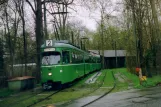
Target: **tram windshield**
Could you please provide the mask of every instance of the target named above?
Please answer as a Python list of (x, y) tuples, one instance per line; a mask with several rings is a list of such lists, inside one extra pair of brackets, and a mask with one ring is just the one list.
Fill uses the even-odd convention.
[(61, 56), (59, 52), (54, 52), (56, 51), (52, 52), (46, 52), (42, 53), (42, 65), (53, 65), (61, 63), (60, 62)]

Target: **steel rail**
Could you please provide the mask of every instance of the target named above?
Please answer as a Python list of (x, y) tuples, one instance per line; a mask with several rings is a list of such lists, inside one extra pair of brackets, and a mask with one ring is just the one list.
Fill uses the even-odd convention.
[(28, 105), (27, 107), (30, 107), (39, 103), (45, 100), (58, 93), (62, 91), (63, 90), (65, 89), (60, 89), (62, 90), (59, 90), (55, 92), (54, 92), (51, 94), (42, 99), (38, 100), (38, 101), (33, 103), (33, 104)]
[[(113, 79), (114, 77), (114, 84), (112, 88), (108, 91), (99, 97), (95, 99), (90, 102), (87, 103), (80, 107), (85, 107), (93, 103), (102, 98), (113, 91), (115, 89), (116, 85), (116, 79), (114, 75), (113, 71), (111, 71), (112, 73)], [(107, 72), (107, 71), (106, 70), (106, 72)], [(105, 75), (106, 75), (106, 74), (105, 73)], [(104, 78), (105, 80), (105, 77)], [(103, 81), (104, 81), (104, 80), (103, 79)]]
[(18, 104), (18, 103), (28, 99), (33, 97), (46, 91), (41, 91), (37, 93), (28, 97), (21, 99), (17, 101), (15, 101), (11, 103), (9, 103), (9, 105), (13, 105), (11, 106)]

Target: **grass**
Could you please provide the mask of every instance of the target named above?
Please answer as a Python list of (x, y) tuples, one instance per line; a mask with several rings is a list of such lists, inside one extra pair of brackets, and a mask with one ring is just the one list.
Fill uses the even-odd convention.
[[(102, 83), (103, 79), (105, 80), (104, 81), (102, 87), (104, 87), (108, 86), (109, 87), (113, 85), (114, 80), (113, 79), (111, 70), (102, 70), (102, 74), (98, 77), (96, 82), (100, 84)], [(106, 77), (104, 77), (104, 76), (105, 76)]]
[(16, 106), (15, 102), (20, 101), (19, 103), (23, 103), (19, 100), (23, 100), (22, 101), (25, 99), (28, 100), (28, 98), (34, 95), (40, 91), (40, 90), (35, 91), (37, 92), (28, 91), (18, 92), (11, 95), (13, 96), (10, 96), (3, 98), (1, 102), (0, 103), (0, 107), (5, 107), (3, 106), (10, 107), (8, 106), (12, 105), (12, 107), (17, 107), (17, 104)]
[[(124, 68), (118, 68), (120, 69), (116, 69), (115, 72), (115, 73), (119, 72), (126, 76), (128, 80), (132, 82), (133, 83), (133, 87), (139, 89), (143, 89), (144, 88), (156, 86), (156, 84), (161, 82), (161, 75), (159, 75), (155, 76), (155, 75), (151, 78), (147, 78), (147, 81), (143, 82), (142, 81), (143, 85), (140, 85), (140, 81), (138, 76), (134, 74), (133, 74), (126, 70), (128, 69)], [(119, 84), (121, 84), (120, 82)]]
[[(26, 98), (31, 97), (29, 96), (35, 95), (31, 92), (21, 92), (14, 96), (11, 96), (7, 98), (3, 99), (3, 101), (0, 101), (0, 107), (6, 107), (4, 106), (9, 107), (11, 104), (12, 106), (13, 107), (24, 107), (34, 103), (41, 99), (42, 99), (48, 95), (51, 95), (49, 94), (53, 93), (53, 91), (48, 91), (42, 94), (43, 95), (39, 95), (29, 98), (30, 99), (26, 99)], [(50, 103), (52, 104), (58, 102), (66, 101), (70, 99), (76, 98), (82, 95), (83, 94), (87, 94), (84, 92), (89, 92), (89, 90), (85, 90), (87, 91), (83, 90), (77, 91), (78, 90), (72, 91), (72, 88), (70, 92), (70, 90), (65, 91), (55, 95), (49, 99), (44, 101), (37, 105), (40, 106), (43, 104), (50, 104)], [(19, 101), (21, 102), (18, 102), (16, 105), (15, 102)], [(24, 98), (26, 100), (23, 100)], [(22, 101), (20, 101), (21, 99)]]
[(152, 78), (148, 78), (148, 83), (152, 85), (152, 86), (156, 85), (156, 84), (161, 82), (161, 75), (156, 75), (158, 76), (153, 76)]
[(54, 104), (58, 102), (66, 102), (79, 98), (84, 96), (89, 93), (90, 93), (90, 89), (82, 89), (73, 91), (69, 92), (71, 91), (66, 92), (62, 92), (55, 95), (51, 97), (50, 96), (50, 100), (46, 100), (42, 102), (35, 105), (34, 107), (39, 107), (43, 105), (45, 106), (50, 104)]
[(140, 83), (139, 79), (137, 75), (133, 74), (126, 70), (128, 69), (125, 68), (119, 68), (121, 69), (116, 69), (116, 72), (119, 72), (126, 76), (128, 80), (132, 82), (134, 86), (138, 86)]
[[(63, 91), (51, 97), (47, 100), (44, 101), (40, 103), (35, 105), (35, 106), (39, 106), (37, 107), (44, 105), (51, 104), (59, 102), (67, 102), (74, 99), (82, 97), (89, 94), (94, 88), (94, 87), (98, 85), (91, 85), (85, 84), (85, 81), (89, 78), (94, 75), (94, 74), (95, 73), (91, 74), (83, 78), (79, 81), (78, 80), (77, 84), (70, 88), (66, 89)], [(3, 99), (4, 100), (0, 101), (0, 106), (6, 106), (14, 103), (15, 102), (25, 98), (29, 97), (34, 94), (30, 91), (26, 92), (19, 92), (17, 95), (8, 97)], [(33, 97), (29, 99), (27, 99), (24, 101), (19, 102), (18, 104), (12, 105), (12, 107), (21, 107), (29, 105), (34, 103), (41, 99), (42, 99), (46, 96), (52, 93), (54, 91), (48, 91), (44, 93), (42, 94), (44, 95), (38, 95)], [(7, 94), (7, 92), (3, 90), (1, 91), (0, 92), (6, 92)]]
[[(97, 78), (96, 83), (92, 84), (85, 84), (85, 81), (89, 78), (95, 74), (91, 74), (83, 78), (79, 81), (78, 81), (76, 85), (75, 85), (70, 88), (66, 89), (63, 91), (57, 94), (42, 102), (35, 105), (35, 107), (44, 106), (51, 104), (54, 104), (60, 102), (68, 102), (72, 100), (76, 99), (89, 95), (99, 95), (111, 89), (111, 87), (113, 87), (114, 82), (115, 82), (112, 75), (112, 71), (115, 75), (118, 74), (122, 75), (126, 78), (124, 82), (120, 81), (119, 78), (116, 78), (116, 87), (114, 91), (113, 92), (128, 90), (129, 84), (130, 83), (132, 83), (134, 88), (141, 88), (139, 89), (145, 88), (148, 86), (154, 86), (158, 83), (161, 82), (161, 75), (155, 76), (152, 77), (154, 78), (148, 78), (146, 83), (144, 87), (141, 84), (140, 86), (140, 82), (138, 76), (129, 72), (128, 72), (126, 68), (121, 68), (117, 69), (114, 69), (102, 70), (102, 74)], [(18, 95), (16, 96), (12, 96), (5, 98), (4, 97), (2, 101), (0, 101), (0, 106), (2, 106), (2, 107), (13, 103), (16, 101), (26, 98), (34, 94), (34, 93), (30, 91), (25, 91), (27, 92), (21, 92), (14, 95)], [(26, 106), (38, 101), (39, 100), (52, 93), (54, 91), (50, 91), (43, 93), (43, 95), (38, 95), (29, 99), (22, 101), (18, 104), (14, 105), (11, 106), (14, 107), (19, 107)], [(1, 90), (0, 91), (0, 96), (8, 96), (14, 93), (13, 91), (7, 89), (3, 89)], [(89, 94), (95, 90), (96, 89), (98, 89), (95, 93)], [(104, 80), (103, 84), (102, 85), (103, 78)], [(101, 86), (101, 87), (99, 90), (98, 88)]]
[(6, 97), (10, 95), (15, 93), (15, 91), (10, 90), (7, 88), (2, 88), (4, 89), (0, 89), (0, 97)]
[(73, 100), (89, 95), (92, 91), (98, 87), (100, 83), (94, 84), (85, 84), (85, 81), (89, 78), (95, 74), (96, 73), (93, 73), (83, 78), (79, 81), (78, 80), (77, 84), (72, 87), (65, 90), (64, 91), (53, 96), (52, 96), (50, 100), (46, 100), (34, 106), (34, 107), (38, 107), (44, 105), (44, 106), (60, 102), (68, 102), (72, 100)]
[[(99, 86), (106, 88), (101, 88), (94, 93), (90, 94), (93, 95), (103, 94), (101, 93), (108, 91), (112, 86), (113, 88), (114, 81), (111, 70), (112, 72), (113, 70), (114, 74), (120, 73), (126, 77), (126, 80), (123, 82), (119, 81), (118, 77), (117, 79), (116, 77), (116, 82), (117, 84), (115, 90), (113, 92), (121, 91), (126, 90), (128, 90), (129, 84), (130, 83), (132, 83), (134, 88), (143, 88), (140, 84), (140, 82), (138, 76), (134, 74), (132, 74), (125, 69), (127, 68), (122, 68), (118, 69), (102, 70), (102, 74), (98, 78), (95, 84), (91, 84), (87, 85), (84, 83), (87, 79), (93, 75), (93, 74), (90, 75), (86, 77), (82, 80), (78, 82), (79, 83), (70, 89), (68, 89), (68, 92), (63, 92), (56, 95), (50, 98), (52, 99), (48, 100), (42, 102), (37, 105), (34, 106), (37, 107), (41, 105), (46, 105), (53, 104), (57, 102), (61, 102), (68, 101), (82, 97), (88, 95), (91, 91), (92, 90), (98, 88)], [(154, 76), (154, 77), (150, 79), (148, 77), (147, 83), (150, 84), (155, 84), (161, 81), (161, 76)], [(102, 82), (104, 77), (105, 76), (105, 79), (103, 85)], [(102, 84), (102, 86), (100, 85)], [(105, 75), (106, 74), (106, 77)], [(74, 89), (76, 90), (73, 90)]]
[[(106, 72), (107, 72), (104, 83), (102, 87), (112, 87), (114, 82), (112, 75), (112, 71), (114, 74), (114, 75), (119, 74), (123, 75), (125, 78), (124, 82), (119, 81), (119, 80), (116, 76), (116, 86), (114, 91), (113, 92), (121, 91), (126, 90), (130, 89), (129, 88), (129, 84), (131, 83), (133, 88), (140, 89), (146, 88), (149, 87), (156, 86), (157, 83), (161, 82), (161, 75), (155, 76), (154, 76), (151, 78), (147, 78), (147, 81), (145, 82), (141, 82), (143, 83), (141, 86), (139, 79), (139, 77), (135, 74), (133, 74), (130, 72), (126, 70), (128, 69), (124, 68), (120, 68), (116, 69), (111, 69), (103, 70), (102, 75), (98, 78), (97, 82), (101, 81)], [(102, 92), (106, 91), (108, 89), (101, 89)]]
[(142, 83), (144, 84), (142, 86), (138, 86), (138, 88), (142, 88), (140, 89), (148, 87), (158, 86), (156, 85), (161, 83), (161, 75), (156, 75), (151, 78), (147, 78), (147, 81)]

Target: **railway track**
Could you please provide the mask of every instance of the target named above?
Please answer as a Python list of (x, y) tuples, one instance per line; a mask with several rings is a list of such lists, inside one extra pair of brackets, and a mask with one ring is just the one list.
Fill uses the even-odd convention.
[[(26, 97), (17, 101), (15, 101), (6, 105), (6, 107), (8, 107), (12, 105), (13, 106), (15, 106), (22, 102), (32, 98), (40, 94), (42, 94), (48, 91), (45, 90), (43, 90), (39, 92), (31, 95), (31, 96)], [(52, 92), (51, 94), (41, 99), (40, 99), (37, 101), (27, 106), (28, 107), (30, 107), (39, 103), (40, 102), (44, 101), (45, 100), (58, 93), (65, 89), (66, 88), (62, 88), (62, 89)]]
[[(42, 99), (41, 99), (38, 101), (34, 103), (27, 106), (28, 107), (30, 107), (39, 103), (45, 100), (58, 93), (62, 91), (71, 87), (75, 85), (78, 81), (74, 82), (72, 83), (74, 84), (70, 84), (69, 87), (65, 88), (62, 89), (52, 93), (52, 94), (49, 95)], [(94, 90), (95, 92), (98, 88)], [(99, 74), (98, 72), (96, 76)], [(95, 78), (95, 77), (94, 76), (94, 78)], [(104, 76), (104, 78), (105, 78), (105, 77)], [(104, 80), (104, 79), (103, 78), (103, 80)]]
[(128, 87), (130, 88), (131, 87), (132, 88), (133, 87), (133, 83), (131, 79), (127, 78), (123, 73), (119, 72), (119, 76), (126, 82), (128, 83)]
[[(73, 86), (76, 84), (77, 84), (78, 81), (76, 81), (66, 87), (59, 90), (55, 91), (49, 95), (41, 99), (37, 99), (39, 100), (31, 104), (26, 106), (27, 107), (31, 107), (41, 102), (46, 100), (56, 94), (60, 92)], [(48, 92), (43, 90), (35, 94), (25, 98), (19, 100), (11, 103), (8, 105), (7, 106), (11, 105), (14, 106), (15, 106), (24, 101), (32, 98), (40, 94), (43, 94), (44, 92)]]
[[(114, 90), (116, 86), (116, 80), (113, 71), (111, 71), (112, 72), (112, 76), (113, 76), (114, 80), (115, 81), (113, 87), (110, 90), (104, 93), (103, 95), (100, 96), (101, 96), (93, 100), (91, 102), (89, 102), (83, 105), (81, 107), (85, 107), (91, 104), (102, 98)], [(103, 78), (103, 82), (104, 82), (104, 80), (106, 76), (106, 72), (104, 78)], [(103, 83), (102, 84), (101, 86), (103, 85)], [(99, 88), (101, 88), (99, 87)], [(107, 72), (107, 71), (106, 71)]]
[[(14, 106), (15, 106), (21, 102), (25, 101), (26, 100), (30, 99), (36, 96), (45, 92), (47, 92), (43, 90), (39, 92), (25, 98), (21, 99), (17, 101), (15, 101), (11, 103), (9, 103), (9, 105), (7, 107), (11, 105)], [(28, 106), (29, 107), (37, 103), (37, 102)], [(57, 93), (58, 92), (54, 92), (53, 94), (52, 92), (52, 95)], [(47, 97), (51, 97), (49, 96), (51, 95), (47, 96)], [(41, 102), (43, 100), (42, 98)]]
[[(41, 99), (39, 99), (33, 103), (30, 104), (25, 107), (31, 107), (41, 102), (46, 100), (56, 94), (66, 89), (70, 88), (76, 84), (77, 84), (78, 81), (76, 81), (74, 82), (67, 87), (65, 88), (63, 88), (59, 90), (55, 91), (49, 95), (48, 95), (45, 97)], [(48, 92), (43, 90), (37, 93), (35, 93), (30, 96), (24, 98), (17, 101), (12, 102), (6, 105), (7, 106), (9, 107), (11, 105), (14, 107), (15, 107), (21, 103), (21, 102), (31, 99), (36, 96), (40, 94), (43, 94), (44, 92)], [(99, 89), (100, 88), (97, 88), (92, 91), (91, 92), (91, 93)], [(104, 79), (106, 75), (106, 73), (103, 79), (104, 81)], [(99, 74), (98, 72), (96, 76)], [(102, 81), (102, 83), (101, 86), (103, 83)]]
[(6, 104), (7, 107), (11, 105), (14, 106), (19, 103), (26, 100), (38, 95), (39, 94), (43, 93), (45, 91), (41, 91), (37, 93), (35, 93), (35, 94), (22, 99), (18, 100), (19, 101), (15, 101), (11, 103), (10, 102), (7, 106)]
[(59, 90), (55, 92), (54, 92), (51, 94), (42, 99), (38, 100), (38, 101), (31, 104), (26, 107), (30, 107), (39, 103), (45, 100), (58, 93), (62, 91), (63, 90), (65, 89), (60, 89), (62, 90)]
[[(92, 100), (92, 101), (85, 104), (80, 107), (85, 107), (100, 99), (105, 96), (111, 92), (113, 91), (111, 90), (114, 90), (116, 85), (116, 81), (113, 73), (112, 71), (112, 75), (113, 77), (115, 82), (114, 83), (113, 87), (107, 92), (103, 94), (103, 95), (96, 99)], [(99, 89), (100, 89), (100, 88), (104, 83), (104, 81), (106, 77), (107, 71), (106, 72), (101, 82), (100, 86), (96, 88), (89, 93), (84, 96), (87, 96), (93, 93)], [(70, 104), (71, 101), (66, 103), (65, 103), (61, 105), (58, 106), (64, 107), (69, 104)], [(71, 100), (73, 101), (77, 100), (78, 99), (73, 99), (75, 100)], [(83, 97), (83, 96), (82, 95), (82, 97)]]

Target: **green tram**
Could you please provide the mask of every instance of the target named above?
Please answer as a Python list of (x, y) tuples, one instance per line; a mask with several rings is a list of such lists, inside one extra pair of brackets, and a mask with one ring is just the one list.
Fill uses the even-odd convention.
[(82, 50), (70, 44), (66, 41), (60, 41), (50, 40), (46, 40), (46, 41), (41, 47), (41, 62), (42, 60), (41, 67), (41, 82), (44, 89), (49, 89), (55, 87), (61, 86), (63, 84), (69, 83), (94, 71), (102, 69), (101, 68), (101, 60), (100, 55), (99, 55)]

